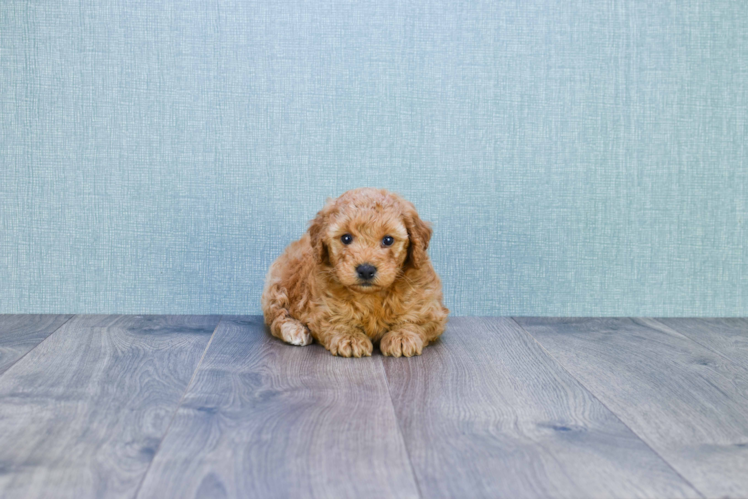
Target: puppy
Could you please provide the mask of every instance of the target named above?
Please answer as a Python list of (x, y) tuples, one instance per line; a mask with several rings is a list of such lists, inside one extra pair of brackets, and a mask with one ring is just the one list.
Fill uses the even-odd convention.
[(387, 356), (415, 356), (444, 331), (449, 311), (443, 304), (441, 282), (428, 257), (427, 250), (432, 233), (430, 225), (420, 219), (413, 204), (394, 193), (372, 188), (360, 188), (346, 192), (335, 200), (329, 199), (313, 220), (302, 238), (290, 244), (269, 269), (262, 295), (262, 305), (265, 323), (269, 326), (271, 334), (291, 344), (305, 346), (316, 340), (334, 355), (349, 357), (371, 356), (374, 342), (379, 342), (381, 352)]

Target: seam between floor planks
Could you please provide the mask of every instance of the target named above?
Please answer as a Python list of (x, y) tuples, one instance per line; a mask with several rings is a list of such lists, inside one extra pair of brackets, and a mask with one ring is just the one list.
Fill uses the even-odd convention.
[(77, 315), (73, 314), (56, 328), (51, 332), (43, 339), (25, 353), (23, 355), (8, 366), (2, 371), (0, 373), (0, 378), (8, 372), (14, 366), (19, 362), (24, 359), (27, 355), (36, 349), (58, 331), (66, 324), (76, 317)]
[(673, 465), (673, 464), (664, 457), (656, 450), (638, 433), (627, 424), (618, 414), (596, 395), (594, 391), (580, 380), (556, 357), (534, 336), (519, 323), (514, 317), (510, 317), (513, 322), (527, 335), (552, 359), (571, 377), (575, 380), (591, 394), (600, 404), (611, 412), (621, 424), (627, 428), (643, 442), (648, 448), (668, 465), (670, 469), (703, 498), (707, 498), (707, 496), (679, 472)]
[[(405, 436), (403, 432), (401, 423), (395, 407), (395, 403), (393, 399), (389, 381), (383, 361), (380, 358), (379, 365), (383, 375), (392, 410), (400, 437), (402, 442), (406, 444)], [(420, 483), (416, 474), (408, 445), (404, 446), (406, 455), (410, 469), (411, 476), (413, 477), (413, 482), (415, 483), (419, 498), (422, 499), (426, 498), (422, 492)]]
[[(668, 329), (710, 351), (718, 355), (728, 361), (728, 362), (740, 365), (741, 363), (726, 355), (722, 352), (709, 345), (700, 342), (679, 328), (672, 326), (665, 321), (661, 321), (654, 317), (649, 317), (646, 319), (658, 324), (663, 328)], [(669, 318), (661, 318), (665, 320)]]
[(154, 453), (144, 474), (132, 498), (137, 498), (139, 493), (155, 459), (161, 449), (161, 446), (164, 440), (169, 433), (178, 411), (182, 405), (185, 397), (193, 383), (196, 375), (205, 358), (207, 352), (211, 345), (217, 331), (223, 320), (223, 315), (221, 315), (202, 354), (200, 359), (195, 368), (189, 382), (186, 387), (180, 399), (173, 412), (169, 423), (166, 430), (160, 440), (155, 453)]

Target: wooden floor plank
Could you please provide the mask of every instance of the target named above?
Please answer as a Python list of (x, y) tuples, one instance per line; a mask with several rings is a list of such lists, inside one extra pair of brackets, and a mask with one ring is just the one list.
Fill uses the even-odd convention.
[(0, 315), (0, 374), (4, 373), (11, 366), (71, 318), (73, 315)]
[(384, 362), (393, 400), (420, 490), (425, 497), (692, 497), (699, 496), (679, 475), (561, 367), (525, 332), (509, 318), (461, 318), (450, 318), (448, 329), (439, 342), (426, 348), (422, 356), (409, 359), (386, 358)]
[(418, 493), (388, 393), (380, 357), (349, 359), (334, 357), (318, 345), (301, 348), (285, 344), (269, 336), (259, 316), (228, 318), (224, 317), (147, 475), (139, 497), (417, 497)]
[(7, 371), (0, 380), (0, 497), (133, 497), (217, 324), (219, 317), (155, 316), (76, 316)]
[(674, 329), (685, 336), (698, 343), (715, 351), (743, 367), (748, 369), (748, 319), (744, 318), (655, 318), (655, 320)]
[(748, 497), (748, 371), (658, 322), (646, 319), (614, 318), (581, 319), (571, 318), (517, 318), (518, 322), (528, 331), (585, 386), (702, 493), (709, 497)]

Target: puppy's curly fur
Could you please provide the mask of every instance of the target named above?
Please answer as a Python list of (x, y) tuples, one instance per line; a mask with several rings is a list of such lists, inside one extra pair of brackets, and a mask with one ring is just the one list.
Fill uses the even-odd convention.
[[(346, 192), (335, 200), (329, 198), (301, 239), (290, 244), (269, 269), (262, 296), (262, 305), (265, 322), (274, 336), (294, 345), (308, 345), (315, 339), (333, 354), (346, 357), (371, 356), (374, 342), (378, 342), (383, 355), (398, 357), (420, 355), (424, 347), (441, 335), (445, 328), (449, 311), (443, 304), (441, 282), (428, 257), (427, 250), (432, 233), (430, 225), (420, 219), (413, 204), (394, 193), (372, 188), (361, 188)], [(372, 279), (360, 272), (366, 264), (377, 269)]]

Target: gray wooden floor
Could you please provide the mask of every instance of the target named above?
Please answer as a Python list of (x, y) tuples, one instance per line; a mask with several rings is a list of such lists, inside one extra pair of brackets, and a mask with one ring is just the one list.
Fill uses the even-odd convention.
[(415, 358), (336, 359), (317, 344), (303, 348), (286, 345), (268, 335), (260, 317), (174, 316), (0, 316), (0, 497), (748, 497), (748, 319), (522, 318), (452, 318), (442, 339)]

